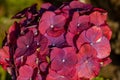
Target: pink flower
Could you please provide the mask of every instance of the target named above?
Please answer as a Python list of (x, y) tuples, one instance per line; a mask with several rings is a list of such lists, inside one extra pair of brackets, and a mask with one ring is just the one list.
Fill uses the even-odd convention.
[(69, 25), (68, 29), (71, 33), (76, 34), (78, 34), (82, 32), (82, 31), (87, 29), (91, 27), (90, 21), (90, 17), (88, 15), (84, 15), (80, 16), (78, 12), (75, 12), (73, 16), (73, 18)]
[(95, 49), (90, 45), (88, 44), (84, 44), (80, 49), (78, 55), (78, 63), (76, 67), (78, 73), (78, 77), (81, 78), (86, 78), (91, 79), (98, 75), (100, 68), (100, 64), (96, 56), (96, 52), (97, 53)]
[(69, 48), (64, 48), (62, 49), (58, 48), (54, 48), (51, 53), (50, 59), (51, 61), (51, 69), (57, 71), (59, 71), (65, 68), (71, 68), (75, 66), (77, 62), (77, 57), (75, 51), (75, 49), (71, 47), (67, 47)]
[(40, 10), (37, 11), (36, 7), (36, 3), (30, 7), (25, 8), (24, 10), (19, 12), (14, 16), (11, 18), (16, 19), (20, 19), (11, 26), (8, 32), (8, 33), (3, 41), (3, 47), (0, 51), (0, 65), (9, 72), (12, 77), (13, 80), (90, 80), (97, 76), (100, 70), (100, 68), (110, 63), (112, 61), (109, 57), (111, 48), (110, 49), (110, 45), (109, 41), (111, 38), (112, 33), (106, 22), (107, 15), (106, 11), (101, 9), (92, 7), (93, 6), (89, 4), (85, 4), (76, 0), (74, 0), (70, 2), (65, 2), (59, 7), (55, 7), (51, 4), (50, 3), (46, 3), (42, 5)]
[(48, 34), (46, 35), (53, 36), (53, 37), (60, 36), (64, 31), (64, 27), (66, 20), (66, 18), (62, 15), (57, 15), (53, 12), (49, 11), (46, 11), (43, 15), (39, 23), (39, 29), (40, 33), (44, 35), (46, 33)]
[(111, 48), (110, 47), (109, 41), (104, 35), (103, 37), (102, 31), (99, 27), (95, 26), (93, 26), (93, 27), (87, 30), (88, 31), (83, 31), (80, 35), (78, 39), (76, 44), (77, 44), (78, 49), (80, 49), (80, 48), (83, 44), (88, 43), (93, 47), (94, 47), (97, 52), (97, 57), (101, 59), (106, 57), (110, 55)]

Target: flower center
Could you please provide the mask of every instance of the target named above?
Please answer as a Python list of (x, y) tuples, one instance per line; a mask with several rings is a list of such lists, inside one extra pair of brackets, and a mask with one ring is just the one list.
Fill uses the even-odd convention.
[(64, 64), (65, 60), (65, 59), (63, 59), (62, 61)]
[(100, 38), (95, 42), (98, 43), (100, 42), (102, 38)]
[(52, 46), (55, 46), (55, 44), (52, 44)]
[(37, 45), (39, 45), (39, 42), (37, 42)]
[(29, 48), (29, 45), (26, 45), (27, 48)]
[(92, 41), (90, 44), (91, 45), (93, 45)]
[(77, 26), (78, 27), (81, 25), (78, 23)]
[(54, 28), (54, 25), (50, 25), (51, 28)]

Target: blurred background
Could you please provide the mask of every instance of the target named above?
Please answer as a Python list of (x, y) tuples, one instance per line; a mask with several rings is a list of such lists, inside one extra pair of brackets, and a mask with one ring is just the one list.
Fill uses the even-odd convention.
[[(120, 80), (120, 0), (81, 0), (81, 1), (86, 3), (90, 3), (94, 6), (97, 7), (102, 8), (108, 11), (108, 23), (113, 33), (112, 38), (110, 42), (111, 42), (111, 45), (112, 49), (110, 57), (111, 57), (112, 61), (113, 62), (109, 65), (103, 68), (102, 69), (98, 77), (93, 80)], [(55, 5), (58, 6), (64, 1), (72, 1), (70, 0), (18, 0), (20, 1), (16, 0), (0, 0), (0, 46), (1, 48), (2, 40), (3, 40), (5, 36), (5, 32), (7, 32), (7, 31), (10, 26), (14, 21), (15, 20), (11, 20), (11, 17), (16, 13), (27, 7), (33, 5), (31, 4), (37, 3), (38, 5), (38, 9), (42, 3), (45, 2), (50, 2)], [(1, 65), (0, 68), (0, 80), (11, 80), (11, 79), (8, 73), (1, 68)]]

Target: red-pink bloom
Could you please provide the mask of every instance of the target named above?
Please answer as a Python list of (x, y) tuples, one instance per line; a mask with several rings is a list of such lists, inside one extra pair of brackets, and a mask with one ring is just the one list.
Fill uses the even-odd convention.
[(90, 21), (90, 17), (87, 15), (82, 15), (81, 17), (77, 11), (75, 14), (74, 12), (73, 18), (69, 25), (68, 29), (71, 33), (75, 34), (79, 34), (80, 33), (84, 30), (89, 29), (87, 28), (91, 27)]
[(91, 79), (98, 75), (100, 68), (100, 64), (96, 56), (96, 52), (97, 53), (95, 49), (89, 44), (84, 44), (80, 49), (78, 55), (78, 65), (77, 63), (76, 69), (78, 73), (78, 77), (81, 78), (86, 78)]
[(23, 11), (19, 12), (14, 16), (11, 18), (20, 19), (18, 22), (14, 22), (14, 23), (10, 28), (6, 37), (3, 42), (3, 47), (0, 51), (0, 63), (4, 69), (5, 69), (12, 75), (12, 79), (15, 80), (90, 80), (98, 75), (100, 68), (110, 63), (111, 59), (109, 58), (110, 52), (110, 45), (109, 41), (111, 38), (112, 33), (106, 22), (107, 15), (106, 11), (101, 9), (92, 7), (93, 6), (89, 4), (85, 4), (76, 0), (74, 0), (70, 2), (66, 2), (58, 8), (49, 3), (46, 3), (42, 5), (40, 10), (37, 11), (36, 7), (36, 3), (30, 7), (24, 9)]
[(53, 36), (53, 37), (60, 36), (64, 31), (64, 27), (66, 20), (66, 18), (62, 15), (57, 15), (53, 12), (49, 11), (46, 11), (43, 15), (39, 23), (39, 29), (40, 33), (44, 35), (46, 33), (48, 34), (46, 35)]
[(97, 52), (97, 57), (102, 59), (103, 58), (104, 58), (110, 55), (111, 48), (110, 47), (109, 41), (104, 35), (103, 37), (102, 31), (99, 27), (95, 26), (91, 28), (86, 31), (83, 31), (80, 35), (78, 39), (76, 44), (77, 44), (78, 49), (80, 49), (80, 48), (83, 44), (88, 43), (93, 47), (94, 47)]
[(25, 34), (25, 35), (18, 38), (17, 43), (17, 48), (14, 55), (15, 63), (17, 66), (18, 66), (24, 63), (24, 60), (26, 60), (26, 57), (29, 55), (33, 54), (36, 50), (37, 46), (35, 45), (37, 45), (34, 41), (34, 35), (32, 31), (29, 31), (29, 32)]
[(77, 57), (75, 51), (75, 49), (71, 47), (67, 47), (69, 48), (64, 48), (62, 49), (58, 48), (54, 48), (51, 53), (50, 59), (51, 61), (51, 69), (57, 71), (59, 71), (65, 68), (70, 68), (75, 66), (77, 62)]

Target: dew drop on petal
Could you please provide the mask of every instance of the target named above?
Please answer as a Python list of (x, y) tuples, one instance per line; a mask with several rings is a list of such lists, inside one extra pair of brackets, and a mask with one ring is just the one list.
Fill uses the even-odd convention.
[(102, 37), (100, 38), (95, 42), (98, 43), (101, 41)]

